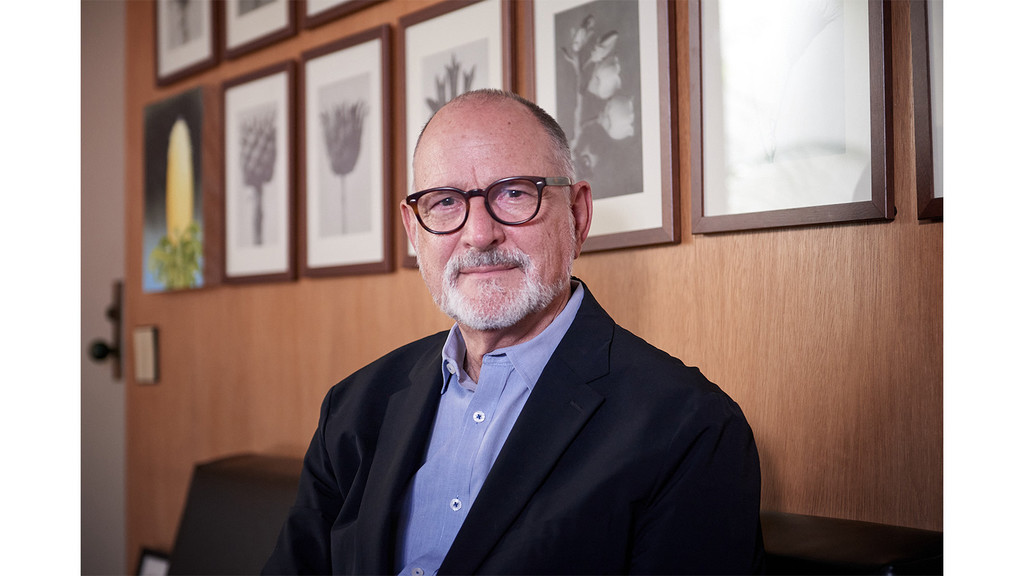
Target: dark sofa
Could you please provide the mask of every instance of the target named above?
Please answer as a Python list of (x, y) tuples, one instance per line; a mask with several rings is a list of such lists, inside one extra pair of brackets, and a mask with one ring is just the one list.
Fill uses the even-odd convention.
[[(295, 496), (301, 468), (301, 459), (251, 454), (242, 454), (196, 465), (169, 564), (169, 574), (187, 575), (258, 574), (273, 548), (279, 531)], [(770, 511), (762, 511), (762, 521), (768, 574), (804, 575), (859, 574), (943, 574), (943, 533), (872, 523)]]

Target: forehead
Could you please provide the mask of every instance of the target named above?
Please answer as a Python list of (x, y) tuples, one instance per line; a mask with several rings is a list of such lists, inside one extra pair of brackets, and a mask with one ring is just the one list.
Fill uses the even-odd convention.
[(417, 189), (439, 186), (482, 187), (500, 178), (511, 176), (551, 176), (556, 166), (547, 134), (533, 115), (522, 106), (514, 102), (484, 103), (471, 102), (455, 107), (444, 108), (433, 118), (422, 135), (414, 160), (414, 184)]

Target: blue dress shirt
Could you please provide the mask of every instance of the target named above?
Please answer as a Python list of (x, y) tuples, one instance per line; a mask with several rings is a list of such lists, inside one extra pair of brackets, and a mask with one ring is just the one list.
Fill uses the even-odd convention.
[(444, 383), (425, 459), (405, 493), (396, 549), (396, 560), (400, 575), (419, 576), (436, 574), (515, 422), (548, 361), (574, 319), (583, 299), (583, 286), (574, 282), (574, 290), (566, 306), (542, 333), (527, 342), (494, 351), (484, 356), (478, 382), (473, 382), (464, 370), (465, 344), (458, 326), (453, 326), (442, 351), (442, 371)]

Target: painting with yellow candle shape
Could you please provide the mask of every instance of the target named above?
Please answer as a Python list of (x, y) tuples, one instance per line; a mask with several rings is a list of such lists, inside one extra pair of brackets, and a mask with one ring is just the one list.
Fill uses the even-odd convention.
[(145, 113), (145, 183), (143, 245), (143, 288), (146, 293), (201, 287), (203, 283), (203, 226), (201, 176), (201, 145), (203, 101), (201, 89), (195, 89), (147, 106)]

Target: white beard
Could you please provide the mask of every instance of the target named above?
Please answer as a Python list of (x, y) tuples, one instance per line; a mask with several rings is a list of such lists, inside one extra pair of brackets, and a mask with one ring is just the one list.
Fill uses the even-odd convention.
[[(513, 326), (531, 313), (547, 307), (560, 294), (559, 285), (546, 285), (540, 280), (529, 256), (517, 249), (496, 249), (485, 252), (471, 251), (453, 258), (446, 264), (442, 280), (441, 294), (435, 300), (440, 309), (462, 326), (479, 331), (501, 330)], [(474, 296), (467, 296), (457, 285), (458, 271), (467, 267), (495, 265), (514, 266), (523, 271), (525, 282), (520, 288), (508, 288), (494, 279), (480, 283)]]
[[(571, 211), (568, 215), (568, 250), (566, 257), (564, 277), (545, 286), (530, 257), (524, 252), (516, 248), (505, 249), (497, 248), (483, 252), (472, 250), (460, 256), (454, 256), (446, 263), (442, 277), (440, 293), (431, 293), (435, 303), (443, 312), (462, 326), (479, 331), (501, 330), (514, 326), (528, 315), (549, 306), (559, 294), (561, 289), (571, 278), (575, 253), (574, 248), (576, 241), (576, 224)], [(466, 267), (496, 265), (515, 266), (524, 272), (525, 284), (519, 289), (508, 289), (492, 279), (478, 286), (478, 293), (475, 298), (467, 297), (457, 286), (458, 273)], [(422, 264), (418, 267), (425, 281), (427, 276), (426, 268)]]

